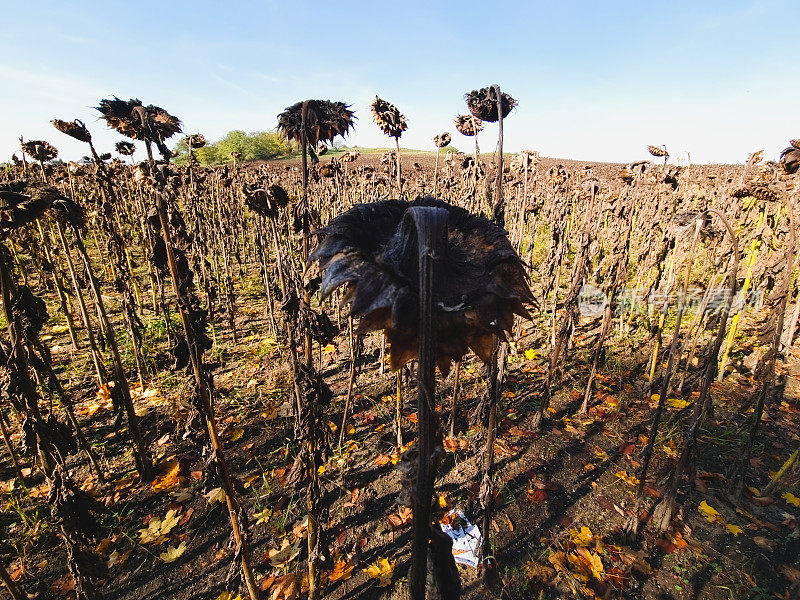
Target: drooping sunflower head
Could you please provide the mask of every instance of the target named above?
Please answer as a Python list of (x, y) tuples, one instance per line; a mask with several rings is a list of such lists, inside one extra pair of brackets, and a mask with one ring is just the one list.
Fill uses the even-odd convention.
[(401, 137), (403, 133), (407, 128), (407, 124), (406, 117), (392, 104), (376, 96), (371, 105), (371, 111), (375, 122), (386, 135), (397, 138)]
[(452, 139), (450, 133), (444, 132), (433, 137), (433, 141), (437, 148), (442, 148), (447, 146), (451, 143)]
[(455, 117), (454, 122), (456, 129), (463, 135), (471, 137), (477, 135), (483, 128), (483, 124), (481, 120), (470, 115), (459, 115)]
[[(161, 143), (176, 134), (181, 132), (181, 120), (159, 107), (154, 105), (144, 106), (139, 99), (121, 100), (115, 96), (111, 99), (103, 99), (96, 108), (109, 126), (128, 138), (143, 140), (151, 137), (150, 141)], [(150, 137), (147, 132), (153, 132)]]
[(668, 158), (669, 154), (667, 150), (665, 145), (660, 146), (648, 145), (648, 151), (652, 156), (662, 158)]
[(302, 139), (303, 110), (305, 105), (306, 116), (305, 120), (306, 128), (306, 139), (312, 152), (319, 142), (331, 142), (338, 136), (344, 137), (354, 125), (354, 113), (345, 102), (334, 102), (326, 100), (308, 100), (295, 103), (278, 115), (278, 129), (286, 139), (300, 143)]
[(58, 119), (54, 119), (50, 121), (56, 129), (80, 141), (87, 143), (91, 141), (91, 135), (83, 122), (77, 119), (69, 122)]
[(124, 141), (120, 141), (115, 144), (115, 149), (118, 154), (125, 156), (132, 156), (135, 151), (135, 146), (132, 142)]
[(65, 198), (56, 188), (37, 184), (33, 184), (25, 180), (15, 180), (0, 184), (0, 234), (6, 230), (19, 228), (43, 216), (46, 211), (50, 209), (55, 201)]
[(323, 298), (342, 285), (348, 285), (345, 299), (353, 316), (360, 318), (360, 331), (385, 330), (390, 346), (392, 368), (396, 369), (417, 356), (419, 337), (419, 297), (416, 234), (407, 227), (407, 212), (416, 207), (435, 207), (447, 211), (447, 236), (445, 254), (440, 259), (433, 285), (434, 325), (436, 333), (436, 361), (441, 371), (447, 373), (451, 361), (459, 361), (470, 348), (483, 360), (489, 362), (494, 335), (502, 337), (513, 327), (514, 314), (529, 317), (525, 306), (533, 301), (522, 263), (502, 229), (486, 218), (474, 216), (465, 210), (430, 197), (410, 201), (388, 200), (359, 205), (335, 219), (318, 232), (320, 244), (310, 257), (324, 272), (320, 290)]
[(780, 156), (780, 163), (784, 170), (788, 174), (796, 174), (800, 168), (800, 148), (796, 147), (793, 145), (783, 150)]
[(198, 149), (204, 147), (206, 144), (206, 138), (201, 134), (197, 133), (186, 136), (185, 140), (187, 145), (188, 146), (193, 149)]
[(290, 200), (286, 191), (279, 185), (264, 186), (256, 184), (246, 184), (243, 188), (243, 192), (247, 206), (257, 213), (262, 215), (270, 219), (276, 218), (279, 214), (280, 209), (288, 205)]
[(54, 160), (58, 155), (58, 150), (48, 142), (43, 140), (30, 140), (32, 141), (22, 142), (21, 147), (23, 152), (35, 160), (43, 162)]
[[(465, 97), (469, 110), (474, 116), (482, 121), (491, 122), (495, 122), (499, 120), (498, 109), (497, 89), (493, 86), (489, 86), (478, 90), (474, 90), (466, 94)], [(517, 101), (508, 94), (501, 92), (502, 115), (504, 120), (517, 105)]]

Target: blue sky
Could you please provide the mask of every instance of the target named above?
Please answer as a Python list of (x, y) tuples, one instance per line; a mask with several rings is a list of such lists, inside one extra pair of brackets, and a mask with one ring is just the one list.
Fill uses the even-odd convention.
[[(0, 33), (0, 161), (18, 149), (18, 136), (51, 140), (68, 160), (86, 153), (83, 145), (52, 129), (50, 118), (85, 120), (103, 151), (120, 137), (106, 129), (92, 108), (100, 98), (116, 95), (159, 105), (183, 120), (185, 132), (200, 132), (215, 140), (231, 129), (271, 130), (281, 109), (307, 97), (351, 102), (359, 121), (347, 144), (385, 147), (390, 142), (371, 121), (368, 105), (376, 93), (395, 104), (408, 116), (409, 128), (400, 143), (405, 147), (433, 149), (432, 136), (450, 130), (456, 147), (469, 151), (472, 142), (454, 131), (451, 118), (465, 110), (463, 93), (496, 82), (520, 103), (505, 124), (507, 150), (530, 148), (546, 156), (623, 162), (646, 157), (646, 144), (666, 144), (675, 159), (697, 162), (738, 162), (758, 148), (774, 159), (791, 137), (800, 137), (800, 65), (797, 61), (797, 25), (800, 21), (800, 2), (789, 0), (673, 2), (471, 2), (208, 2), (107, 0), (103, 2), (4, 2)], [(481, 136), (481, 149), (494, 149), (497, 129), (490, 125)]]

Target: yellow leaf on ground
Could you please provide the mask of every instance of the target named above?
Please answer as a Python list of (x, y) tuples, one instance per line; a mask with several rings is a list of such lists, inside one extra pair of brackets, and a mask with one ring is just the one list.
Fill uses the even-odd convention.
[(704, 500), (703, 500), (698, 507), (698, 509), (708, 522), (724, 522), (718, 511), (712, 507)]
[(165, 491), (170, 490), (178, 486), (184, 481), (184, 477), (180, 476), (181, 470), (181, 466), (180, 462), (176, 457), (166, 462), (160, 469), (165, 473), (158, 477), (152, 482), (151, 487), (154, 491)]
[(586, 547), (590, 545), (594, 537), (594, 536), (589, 527), (582, 526), (580, 531), (574, 529), (570, 529), (569, 531), (572, 541), (578, 546), (582, 547)]
[(731, 524), (726, 524), (725, 528), (727, 531), (735, 536), (738, 536), (743, 530), (739, 526)]
[(176, 560), (185, 552), (186, 546), (186, 542), (182, 542), (179, 546), (175, 547), (171, 546), (167, 548), (167, 550), (159, 555), (161, 559), (168, 563), (172, 562)]
[(626, 471), (620, 471), (615, 473), (616, 477), (627, 483), (632, 486), (635, 486), (639, 484), (638, 478), (633, 475), (629, 475)]
[(800, 508), (800, 498), (789, 492), (786, 492), (781, 496), (786, 502)]
[(690, 404), (689, 402), (680, 398), (668, 398), (666, 401), (668, 405), (674, 408), (678, 409), (682, 409), (686, 407)]
[(253, 516), (256, 518), (256, 524), (260, 524), (268, 522), (272, 515), (272, 509), (266, 508), (259, 512), (255, 512)]
[(369, 577), (378, 580), (377, 587), (388, 587), (391, 583), (394, 571), (396, 561), (390, 561), (385, 558), (379, 558), (376, 562), (368, 566), (364, 571)]

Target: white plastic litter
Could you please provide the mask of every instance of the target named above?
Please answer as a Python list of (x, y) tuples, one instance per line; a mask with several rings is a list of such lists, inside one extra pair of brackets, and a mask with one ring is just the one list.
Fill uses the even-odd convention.
[(453, 540), (452, 552), (455, 562), (468, 565), (477, 568), (478, 564), (478, 556), (481, 545), (481, 534), (477, 525), (470, 523), (462, 512), (457, 510), (451, 510), (449, 516), (458, 516), (461, 526), (457, 529), (447, 524), (440, 524), (441, 530)]

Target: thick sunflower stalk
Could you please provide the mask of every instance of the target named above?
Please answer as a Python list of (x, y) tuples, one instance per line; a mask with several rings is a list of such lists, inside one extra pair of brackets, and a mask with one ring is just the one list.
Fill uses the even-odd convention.
[(82, 229), (86, 225), (82, 209), (73, 202), (59, 204), (66, 209), (56, 209), (56, 226), (65, 254), (69, 249), (64, 225), (71, 229), (76, 249), (81, 257), (100, 321), (104, 338), (111, 352), (115, 384), (113, 392), (118, 400), (118, 406), (124, 410), (133, 445), (134, 455), (137, 470), (145, 482), (153, 478), (152, 458), (139, 426), (137, 417), (130, 392), (130, 388), (123, 364), (115, 334), (108, 316), (99, 281), (96, 275), (83, 239)]
[(100, 160), (92, 142), (91, 134), (81, 121), (66, 122), (56, 119), (51, 122), (60, 131), (88, 144), (94, 160), (95, 175), (100, 193), (97, 214), (100, 227), (106, 235), (113, 260), (114, 278), (114, 288), (121, 295), (123, 308), (123, 319), (131, 339), (141, 388), (144, 389), (144, 383), (147, 375), (142, 354), (142, 332), (144, 328), (137, 311), (137, 305), (132, 288), (133, 279), (130, 271), (125, 242), (117, 224), (122, 220), (119, 213), (122, 203), (118, 197), (113, 181), (114, 176), (104, 161)]
[(51, 512), (54, 523), (60, 527), (67, 554), (68, 566), (76, 581), (77, 600), (97, 600), (101, 597), (95, 584), (104, 576), (104, 566), (87, 542), (95, 529), (89, 509), (95, 505), (84, 498), (67, 476), (64, 464), (65, 456), (75, 449), (67, 430), (55, 420), (52, 414), (45, 421), (39, 407), (40, 397), (30, 376), (28, 346), (32, 345), (27, 338), (29, 332), (37, 333), (41, 316), (30, 310), (38, 301), (32, 295), (23, 306), (14, 301), (21, 296), (12, 278), (13, 258), (5, 239), (12, 230), (20, 228), (38, 218), (63, 198), (55, 189), (47, 187), (28, 187), (24, 181), (0, 188), (0, 195), (5, 205), (0, 211), (0, 234), (3, 240), (0, 244), (0, 291), (10, 344), (8, 354), (3, 350), (0, 354), (3, 364), (5, 387), (4, 392), (15, 399), (23, 414), (23, 452), (38, 458), (39, 465), (50, 489)]
[(334, 394), (313, 366), (300, 361), (295, 349), (297, 341), (294, 332), (308, 330), (317, 313), (300, 299), (298, 290), (301, 286), (298, 278), (290, 275), (287, 282), (288, 290), (282, 309), (287, 326), (286, 331), (296, 399), (298, 437), (301, 442), (300, 450), (295, 460), (287, 483), (294, 486), (300, 492), (305, 491), (307, 515), (307, 536), (309, 587), (309, 598), (320, 598), (322, 593), (319, 577), (323, 535), (321, 524), (325, 507), (322, 502), (322, 495), (319, 480), (319, 468), (324, 465), (331, 452), (330, 429), (327, 424), (326, 413)]
[[(189, 248), (185, 225), (177, 207), (170, 203), (171, 189), (168, 185), (170, 152), (163, 141), (180, 130), (180, 121), (162, 109), (152, 106), (144, 107), (138, 99), (125, 102), (115, 99), (101, 101), (100, 109), (108, 124), (124, 135), (145, 141), (150, 182), (153, 187), (156, 204), (148, 215), (148, 219), (158, 235), (152, 260), (159, 270), (170, 275), (184, 331), (183, 339), (178, 339), (171, 349), (177, 369), (189, 369), (193, 376), (194, 384), (193, 405), (205, 422), (211, 446), (211, 450), (205, 476), (223, 489), (230, 518), (235, 554), (228, 580), (231, 588), (243, 579), (252, 600), (258, 600), (259, 592), (251, 565), (244, 512), (238, 502), (232, 479), (225, 460), (222, 443), (216, 425), (213, 406), (213, 376), (204, 364), (203, 353), (211, 347), (211, 341), (206, 332), (207, 324), (206, 315), (194, 290), (194, 275), (190, 267), (187, 252)], [(164, 159), (158, 163), (153, 158), (152, 143), (158, 147)], [(233, 567), (238, 561), (241, 566), (240, 570)]]
[[(390, 345), (391, 367), (396, 371), (412, 359), (419, 358), (418, 437), (416, 466), (411, 468), (409, 498), (413, 498), (413, 521), (412, 560), (409, 581), (411, 597), (418, 600), (425, 597), (428, 554), (434, 562), (449, 552), (438, 552), (437, 526), (431, 512), (431, 498), (438, 462), (443, 454), (441, 434), (434, 412), (434, 365), (446, 376), (453, 361), (459, 362), (470, 348), (487, 364), (493, 361), (498, 339), (513, 328), (514, 314), (528, 315), (524, 305), (532, 300), (523, 269), (503, 230), (486, 219), (473, 216), (462, 209), (429, 197), (412, 202), (386, 201), (357, 206), (337, 218), (320, 231), (321, 243), (310, 259), (324, 269), (320, 291), (324, 299), (342, 285), (347, 285), (351, 316), (360, 318), (359, 332), (383, 330)], [(457, 596), (459, 589), (447, 574), (453, 571), (444, 563), (433, 570), (439, 594)]]
[[(306, 495), (308, 512), (308, 538), (309, 600), (317, 600), (320, 596), (319, 570), (320, 510), (318, 472), (315, 466), (321, 451), (320, 434), (326, 426), (324, 415), (324, 405), (316, 406), (326, 397), (313, 382), (317, 381), (312, 355), (313, 331), (317, 313), (311, 309), (311, 295), (314, 290), (306, 286), (300, 297), (285, 278), (290, 275), (279, 266), (284, 288), (284, 310), (300, 326), (304, 336), (304, 359), (301, 364), (296, 358), (292, 332), (289, 342), (293, 370), (295, 377), (295, 394), (297, 401), (297, 423), (301, 437), (300, 465), (302, 473), (309, 478)], [(317, 161), (315, 150), (320, 142), (331, 142), (338, 136), (345, 137), (353, 125), (354, 114), (346, 103), (317, 100), (308, 100), (291, 105), (279, 115), (278, 129), (287, 139), (300, 143), (302, 152), (302, 197), (295, 208), (293, 225), (295, 232), (302, 232), (302, 258), (304, 270), (308, 266), (311, 228), (317, 217), (310, 205), (308, 194), (308, 175), (307, 155), (310, 151), (313, 161)], [(272, 221), (273, 233), (277, 250), (278, 241)]]

